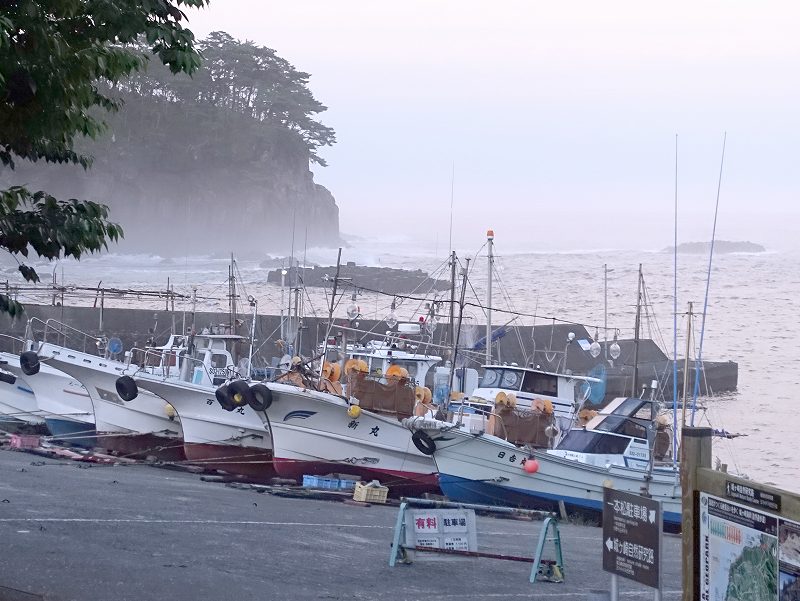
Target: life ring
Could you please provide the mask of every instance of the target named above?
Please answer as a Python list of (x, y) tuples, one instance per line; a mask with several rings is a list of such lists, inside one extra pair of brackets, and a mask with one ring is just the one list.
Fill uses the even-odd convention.
[(118, 395), (124, 402), (129, 402), (138, 397), (138, 387), (135, 381), (131, 376), (123, 375), (116, 379), (115, 387)]
[(273, 400), (272, 395), (272, 391), (266, 386), (262, 384), (254, 384), (250, 389), (250, 397), (248, 401), (249, 406), (256, 411), (266, 411), (271, 405)]
[(25, 351), (20, 356), (20, 366), (24, 374), (30, 376), (37, 374), (40, 369), (40, 363), (38, 355), (35, 351)]
[(430, 456), (436, 451), (436, 445), (434, 440), (425, 431), (417, 430), (412, 435), (412, 440), (415, 446), (422, 454)]
[(216, 399), (222, 408), (227, 411), (232, 411), (235, 409), (235, 405), (233, 403), (230, 392), (228, 389), (228, 385), (222, 385), (216, 389), (215, 394)]
[(249, 402), (253, 397), (250, 387), (244, 380), (234, 380), (228, 384), (228, 393), (233, 404), (237, 407), (242, 407), (251, 403)]

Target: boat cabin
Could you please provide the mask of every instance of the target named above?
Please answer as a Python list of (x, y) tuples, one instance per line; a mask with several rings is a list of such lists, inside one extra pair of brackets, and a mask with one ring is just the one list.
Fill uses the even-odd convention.
[(506, 393), (513, 392), (517, 400), (517, 406), (523, 409), (530, 409), (535, 399), (550, 400), (553, 405), (554, 413), (558, 416), (572, 419), (574, 411), (584, 400), (581, 384), (586, 383), (584, 390), (601, 381), (595, 378), (549, 372), (533, 368), (513, 365), (484, 365), (484, 374), (478, 386), (466, 401), (470, 404), (480, 406), (493, 405), (498, 393), (502, 392)]
[(633, 397), (614, 399), (604, 410), (589, 421), (584, 427), (571, 429), (553, 451), (548, 452), (568, 459), (572, 459), (597, 466), (620, 465), (642, 469), (646, 469), (650, 463), (650, 440), (654, 441), (654, 460), (657, 462), (669, 459), (672, 436), (667, 424), (659, 423), (652, 418), (653, 401)]

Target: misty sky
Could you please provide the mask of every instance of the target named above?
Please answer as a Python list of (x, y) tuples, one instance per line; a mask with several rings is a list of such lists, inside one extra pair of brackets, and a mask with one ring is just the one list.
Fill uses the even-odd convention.
[(480, 245), (486, 228), (493, 227), (504, 250), (623, 248), (660, 248), (672, 243), (675, 135), (679, 134), (679, 193), (681, 241), (710, 239), (723, 135), (728, 132), (717, 239), (748, 239), (778, 249), (798, 247), (800, 174), (796, 166), (799, 137), (800, 4), (789, 2), (610, 2), (563, 2), (440, 0), (377, 1), (373, 0), (212, 0), (209, 8), (190, 12), (190, 26), (199, 37), (218, 29), (272, 48), (299, 68), (312, 74), (310, 88), (329, 109), (321, 119), (337, 131), (339, 143), (322, 152), (330, 166), (315, 169), (316, 180), (331, 189), (340, 207), (342, 233), (373, 237), (386, 233), (415, 239), (415, 244), (445, 253), (448, 245), (451, 171), (455, 164), (454, 244), (459, 249)]

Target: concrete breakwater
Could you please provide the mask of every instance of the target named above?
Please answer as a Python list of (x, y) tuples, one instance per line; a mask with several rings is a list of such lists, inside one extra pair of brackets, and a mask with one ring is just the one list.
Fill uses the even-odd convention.
[[(672, 388), (672, 362), (652, 340), (639, 341), (637, 383), (633, 386), (634, 362), (636, 343), (632, 340), (619, 340), (620, 354), (617, 360), (608, 355), (605, 341), (600, 340), (601, 354), (593, 358), (589, 349), (592, 338), (586, 328), (576, 323), (513, 327), (495, 342), (493, 356), (495, 362), (535, 366), (548, 371), (563, 372), (566, 368), (577, 374), (606, 372), (605, 399), (632, 394), (655, 379), (665, 397), (670, 397)], [(149, 338), (161, 345), (171, 332), (185, 332), (192, 326), (192, 314), (180, 311), (157, 311), (142, 309), (26, 305), (26, 319), (36, 318), (33, 331), (41, 337), (44, 321), (55, 320), (93, 336), (119, 337), (126, 349), (146, 347)], [(271, 365), (286, 352), (310, 356), (327, 334), (327, 318), (303, 317), (297, 347), (291, 350), (281, 339), (281, 317), (276, 315), (257, 315), (255, 326), (254, 366)], [(716, 392), (736, 390), (739, 366), (733, 361), (704, 361), (701, 371), (701, 391), (712, 390)], [(475, 350), (459, 351), (459, 365), (463, 359), (467, 367), (477, 368), (485, 362), (485, 352), (482, 348), (483, 328), (472, 326), (461, 335), (462, 348)], [(419, 343), (418, 351), (449, 358), (446, 323), (438, 323), (431, 335)], [(230, 315), (226, 313), (197, 312), (194, 317), (195, 330), (199, 332), (206, 328), (230, 329)], [(358, 336), (360, 342), (382, 337), (390, 329), (384, 322), (359, 318), (357, 328), (372, 333)], [(0, 331), (16, 337), (24, 337), (27, 321), (0, 315)], [(65, 345), (90, 352), (95, 351), (94, 340), (71, 333)], [(252, 317), (242, 314), (235, 332), (248, 337), (252, 324)], [(683, 385), (683, 362), (679, 359), (678, 384)], [(246, 356), (250, 348), (243, 345), (237, 350), (240, 356)], [(55, 330), (49, 330), (48, 340), (56, 342)], [(689, 384), (693, 386), (695, 369), (692, 363)], [(349, 325), (347, 320), (337, 319), (335, 325)], [(341, 335), (341, 330), (334, 327), (331, 336)], [(1, 342), (6, 350), (19, 350), (10, 348), (8, 342)], [(291, 330), (291, 324), (284, 324), (285, 331)], [(356, 335), (351, 333), (347, 340), (352, 341)]]

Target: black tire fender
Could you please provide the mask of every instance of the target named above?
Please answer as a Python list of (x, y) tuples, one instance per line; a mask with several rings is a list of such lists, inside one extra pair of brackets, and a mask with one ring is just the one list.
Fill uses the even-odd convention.
[(24, 374), (30, 376), (37, 374), (40, 369), (40, 363), (38, 355), (35, 351), (25, 351), (20, 356), (20, 366)]
[(436, 450), (436, 445), (434, 441), (426, 431), (418, 430), (412, 434), (412, 440), (416, 448), (425, 455), (432, 455)]
[(263, 384), (256, 384), (249, 388), (251, 395), (248, 404), (256, 411), (266, 411), (271, 406), (273, 399), (271, 390)]
[(227, 411), (232, 411), (236, 408), (232, 400), (232, 396), (228, 388), (228, 385), (222, 385), (216, 389), (215, 396), (218, 402), (223, 409)]
[(243, 407), (251, 403), (249, 402), (253, 397), (249, 384), (243, 380), (234, 380), (228, 384), (228, 393), (231, 401), (235, 407)]
[(138, 387), (135, 381), (131, 376), (123, 375), (116, 379), (115, 387), (118, 395), (123, 401), (128, 402), (134, 400), (138, 395)]

